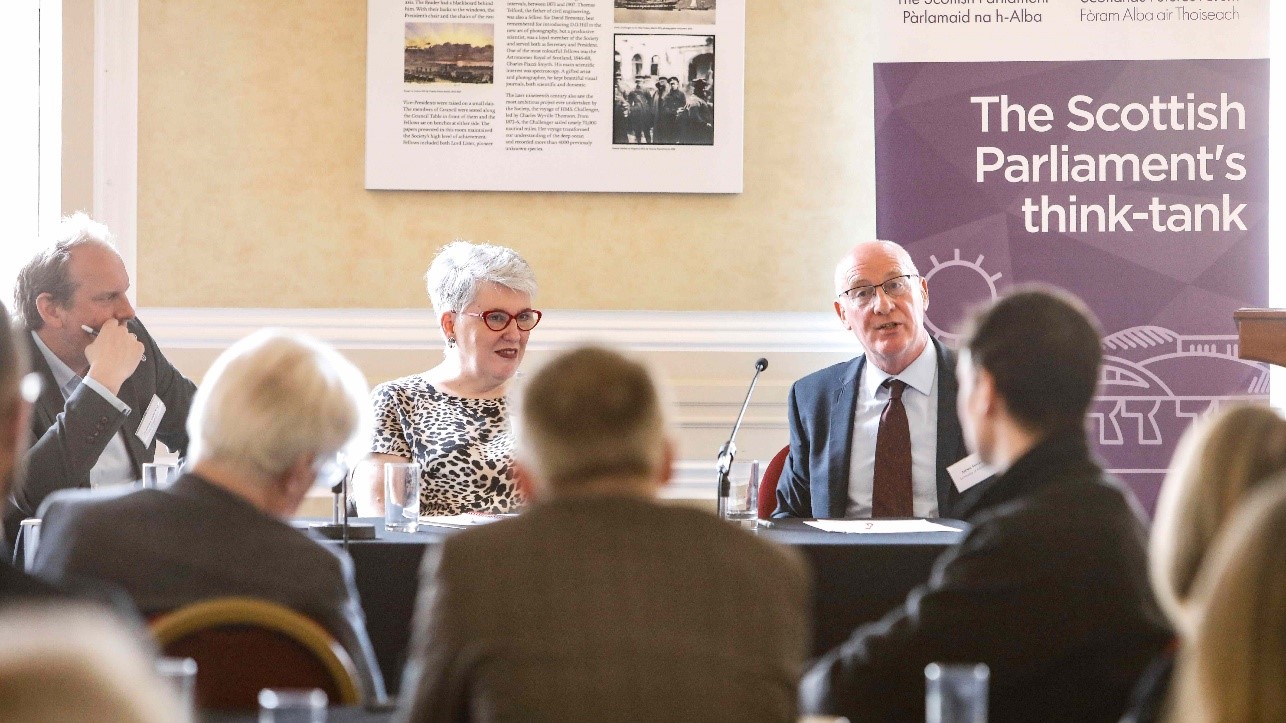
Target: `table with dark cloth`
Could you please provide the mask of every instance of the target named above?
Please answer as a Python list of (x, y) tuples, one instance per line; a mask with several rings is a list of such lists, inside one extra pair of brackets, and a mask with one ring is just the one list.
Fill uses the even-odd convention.
[[(814, 572), (815, 593), (813, 653), (820, 654), (847, 638), (857, 625), (878, 619), (901, 603), (912, 588), (927, 580), (933, 563), (945, 549), (960, 539), (967, 524), (955, 520), (935, 520), (958, 531), (911, 533), (851, 534), (824, 532), (808, 526), (801, 520), (772, 520), (772, 527), (755, 530), (757, 535), (797, 549), (806, 557)], [(452, 528), (425, 526), (413, 534), (384, 531), (382, 518), (363, 518), (355, 521), (376, 525), (377, 541), (350, 541), (349, 550), (355, 565), (356, 579), (369, 633), (390, 695), (397, 693), (401, 684), (401, 671), (405, 662), (418, 584), (419, 565), (427, 546), (459, 531)]]
[[(327, 714), (327, 723), (386, 723), (392, 720), (393, 709), (369, 710), (359, 707), (344, 707), (328, 707)], [(228, 711), (201, 711), (198, 720), (202, 723), (257, 723), (259, 719), (257, 711), (232, 712)]]

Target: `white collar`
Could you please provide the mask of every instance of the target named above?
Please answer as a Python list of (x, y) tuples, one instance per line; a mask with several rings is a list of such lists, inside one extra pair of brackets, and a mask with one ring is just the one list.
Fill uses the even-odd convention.
[(937, 376), (937, 355), (934, 343), (930, 340), (917, 358), (905, 369), (897, 375), (889, 375), (875, 365), (867, 358), (861, 380), (862, 392), (867, 398), (874, 398), (881, 385), (890, 377), (894, 377), (904, 382), (910, 387), (927, 396), (932, 393)]

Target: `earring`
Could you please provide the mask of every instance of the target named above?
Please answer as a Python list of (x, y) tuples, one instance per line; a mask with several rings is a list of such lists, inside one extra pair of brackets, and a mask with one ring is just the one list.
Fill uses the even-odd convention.
[(448, 348), (456, 348), (456, 338), (453, 336), (448, 338), (446, 343)]

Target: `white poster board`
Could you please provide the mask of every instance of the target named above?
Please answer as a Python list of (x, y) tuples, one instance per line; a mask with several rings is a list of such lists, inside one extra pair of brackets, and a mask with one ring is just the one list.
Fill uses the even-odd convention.
[(366, 189), (612, 192), (733, 193), (742, 191), (745, 0), (368, 0)]

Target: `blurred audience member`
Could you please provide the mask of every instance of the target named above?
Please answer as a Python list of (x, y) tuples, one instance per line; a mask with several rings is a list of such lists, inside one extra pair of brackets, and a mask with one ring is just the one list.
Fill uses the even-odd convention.
[(421, 514), (500, 513), (515, 511), (523, 502), (514, 479), (512, 459), (513, 439), (509, 426), (508, 387), (522, 361), (530, 332), (541, 319), (541, 312), (530, 307), (538, 286), (530, 266), (513, 250), (499, 246), (456, 241), (441, 248), (426, 273), (427, 289), (447, 346), (444, 360), (429, 371), (379, 384), (372, 394), (376, 420), (371, 452), (375, 468), (363, 476), (370, 493), (362, 495), (376, 504), (362, 514), (383, 515), (382, 462), (415, 462), (421, 465), (422, 487)]
[(156, 675), (153, 660), (127, 631), (98, 608), (67, 605), (34, 608), (17, 606), (0, 611), (0, 702), (0, 721), (11, 723), (183, 723), (191, 719), (176, 690)]
[[(1150, 542), (1150, 569), (1153, 589), (1164, 611), (1178, 628), (1198, 573), (1215, 539), (1244, 498), (1268, 477), (1286, 469), (1286, 419), (1268, 406), (1230, 406), (1195, 424), (1180, 440), (1160, 494)], [(1150, 666), (1141, 679), (1125, 722), (1148, 723), (1162, 718), (1176, 650), (1172, 645)]]
[(299, 610), (325, 626), (348, 652), (361, 672), (366, 700), (383, 699), (383, 684), (366, 631), (349, 558), (308, 538), (287, 522), (315, 482), (330, 483), (343, 472), (336, 455), (365, 441), (370, 428), (367, 388), (361, 373), (333, 349), (307, 337), (266, 329), (236, 343), (215, 361), (195, 399), (189, 423), (192, 445), (187, 472), (167, 490), (144, 489), (111, 499), (77, 499), (54, 494), (42, 509), (42, 542), (36, 562), (38, 573), (56, 580), (80, 576), (111, 581), (125, 589), (145, 614), (159, 613), (210, 598), (235, 595), (266, 599)]
[(46, 496), (59, 489), (122, 484), (140, 479), (142, 463), (153, 462), (157, 439), (182, 455), (189, 441), (184, 427), (196, 386), (171, 365), (137, 317), (127, 295), (131, 280), (106, 228), (81, 212), (63, 219), (53, 241), (28, 261), (18, 274), (14, 290), (16, 313), (37, 348), (31, 360), (43, 383), (30, 423), (35, 441), (27, 454), (27, 482), (14, 495), (5, 516), (11, 541), (20, 519), (33, 516)]
[(998, 474), (981, 495), (962, 507), (961, 515), (973, 528), (937, 561), (929, 582), (910, 593), (904, 605), (877, 622), (859, 628), (848, 641), (819, 660), (805, 677), (800, 694), (807, 712), (843, 715), (854, 721), (919, 721), (925, 714), (924, 669), (929, 662), (984, 663), (990, 666), (990, 721), (1117, 721), (1139, 672), (1172, 636), (1148, 588), (1143, 525), (1131, 500), (1091, 457), (1085, 433), (1085, 416), (1097, 386), (1101, 358), (1100, 339), (1089, 311), (1073, 296), (1051, 289), (1017, 289), (974, 314), (964, 331), (959, 354), (957, 407), (966, 442)]
[(519, 480), (534, 502), (522, 516), (463, 531), (426, 556), (399, 721), (795, 721), (796, 684), (807, 648), (809, 591), (806, 569), (797, 556), (698, 510), (660, 504), (655, 497), (672, 475), (673, 452), (658, 392), (646, 368), (606, 349), (584, 348), (558, 356), (533, 377), (520, 396), (516, 421)]
[(1286, 720), (1286, 476), (1277, 475), (1249, 497), (1219, 535), (1192, 587), (1191, 611), (1181, 625), (1186, 639), (1179, 656), (1174, 703), (1168, 719), (1176, 723), (1279, 723)]
[[(5, 307), (0, 303), (0, 499), (6, 499), (21, 477), (21, 459), (25, 451), (29, 436), (28, 423), (32, 402), (38, 393), (40, 384), (38, 377), (28, 373), (27, 356), (22, 339), (11, 323)], [(25, 573), (9, 564), (9, 556), (4, 554), (0, 556), (0, 604), (4, 604), (40, 598), (68, 598), (66, 593)]]

